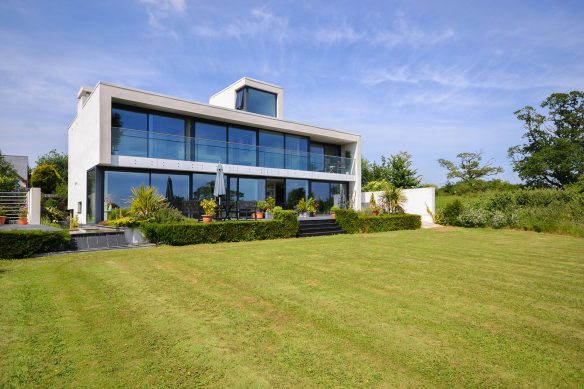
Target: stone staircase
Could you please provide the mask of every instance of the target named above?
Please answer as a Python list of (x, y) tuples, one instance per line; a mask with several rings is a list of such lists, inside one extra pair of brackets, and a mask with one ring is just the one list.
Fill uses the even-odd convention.
[(97, 231), (73, 233), (71, 235), (71, 244), (70, 251), (88, 251), (109, 249), (135, 247), (128, 244), (122, 231), (111, 230), (113, 231)]
[(343, 234), (346, 232), (341, 229), (336, 220), (331, 218), (316, 218), (312, 219), (299, 219), (299, 231), (298, 236), (300, 237), (323, 236), (328, 235)]

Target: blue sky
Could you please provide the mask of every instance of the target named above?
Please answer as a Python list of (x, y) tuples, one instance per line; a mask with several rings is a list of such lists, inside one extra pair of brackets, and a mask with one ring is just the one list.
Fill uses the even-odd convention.
[(446, 172), (436, 164), (438, 158), (452, 159), (461, 151), (480, 151), (506, 169), (501, 178), (518, 181), (507, 160), (507, 147), (520, 143), (523, 129), (512, 113), (527, 104), (536, 105), (551, 93), (584, 89), (584, 1), (301, 1), (200, 1), (178, 0), (25, 1), (3, 0), (0, 4), (0, 148), (4, 154), (28, 154), (31, 160), (53, 148), (67, 150), (67, 127), (75, 115), (77, 91), (81, 85), (93, 86), (100, 80), (206, 102), (209, 96), (244, 75), (281, 85), (285, 90), (285, 118), (363, 134), (363, 156), (371, 160), (403, 150), (410, 152), (424, 182), (444, 184)]

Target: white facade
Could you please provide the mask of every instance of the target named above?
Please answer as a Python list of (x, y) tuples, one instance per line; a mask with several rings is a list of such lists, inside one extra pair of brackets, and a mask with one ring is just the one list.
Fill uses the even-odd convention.
[[(422, 221), (430, 223), (434, 221), (432, 215), (435, 214), (435, 187), (429, 187), (427, 188), (403, 189), (403, 193), (406, 199), (402, 206), (405, 212), (411, 214), (416, 214), (422, 216)], [(383, 192), (379, 191), (377, 192), (363, 192), (362, 195), (361, 204), (364, 209), (369, 208), (371, 196), (373, 194), (377, 204), (382, 204), (381, 197)]]
[[(216, 169), (215, 163), (118, 155), (112, 155), (112, 105), (117, 104), (199, 119), (217, 121), (234, 125), (241, 125), (260, 130), (268, 130), (308, 137), (311, 142), (322, 142), (341, 146), (341, 156), (349, 156), (352, 160), (351, 169), (343, 174), (320, 171), (282, 169), (224, 164), (224, 171), (227, 175), (232, 174), (243, 176), (296, 178), (301, 179), (347, 182), (350, 200), (356, 209), (360, 209), (361, 187), (361, 139), (359, 135), (295, 122), (282, 119), (283, 113), (283, 89), (260, 81), (243, 78), (210, 98), (211, 105), (100, 82), (93, 89), (84, 87), (79, 90), (77, 115), (68, 129), (69, 157), (68, 208), (75, 211), (81, 223), (86, 223), (87, 205), (87, 171), (95, 167), (110, 168), (143, 169), (182, 171), (191, 173), (200, 172), (214, 173)], [(233, 109), (235, 102), (235, 91), (245, 85), (268, 91), (277, 95), (277, 118)]]

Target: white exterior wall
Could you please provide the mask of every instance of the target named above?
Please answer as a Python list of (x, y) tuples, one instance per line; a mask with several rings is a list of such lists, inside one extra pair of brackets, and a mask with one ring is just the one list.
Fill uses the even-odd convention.
[[(226, 174), (235, 174), (312, 179), (349, 182), (349, 191), (355, 209), (360, 209), (359, 197), (361, 192), (361, 137), (355, 134), (323, 128), (218, 106), (209, 105), (159, 94), (122, 87), (100, 82), (86, 99), (85, 104), (81, 104), (77, 116), (69, 128), (69, 193), (68, 208), (77, 211), (77, 202), (82, 201), (82, 213), (78, 215), (80, 223), (86, 223), (86, 171), (97, 165), (133, 168), (144, 168), (178, 170), (193, 172), (214, 172), (217, 165), (191, 161), (169, 160), (111, 155), (111, 111), (112, 103), (117, 103), (181, 115), (201, 118), (310, 137), (314, 141), (336, 144), (342, 145), (342, 157), (345, 150), (350, 151), (353, 161), (351, 174), (341, 174), (231, 165), (223, 165)], [(226, 99), (222, 91), (211, 99)], [(283, 110), (279, 105), (283, 102), (279, 96), (278, 103), (278, 112), (282, 114)], [(244, 80), (249, 83), (249, 79)]]
[[(101, 151), (104, 140), (102, 136), (102, 131), (100, 127), (101, 119), (101, 112), (103, 109), (100, 104), (100, 91), (97, 87), (86, 101), (84, 106), (77, 114), (68, 131), (68, 209), (73, 209), (76, 214), (79, 218), (80, 223), (86, 223), (86, 206), (87, 170), (108, 159), (106, 159)], [(77, 203), (82, 201), (82, 213), (77, 215)]]
[[(432, 216), (427, 211), (427, 207), (435, 215), (435, 188), (431, 187), (429, 188), (403, 189), (403, 193), (406, 198), (403, 208), (406, 213), (422, 215), (422, 221), (431, 222), (433, 221)], [(380, 192), (363, 192), (361, 198), (363, 208), (369, 208), (371, 194), (374, 194), (376, 202), (379, 206), (381, 203), (381, 196), (383, 192), (379, 191)]]

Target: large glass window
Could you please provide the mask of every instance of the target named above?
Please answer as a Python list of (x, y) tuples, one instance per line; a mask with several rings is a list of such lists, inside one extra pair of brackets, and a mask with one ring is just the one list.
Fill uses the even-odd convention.
[(284, 207), (285, 205), (285, 199), (286, 195), (285, 188), (285, 179), (281, 178), (266, 178), (266, 197), (271, 197), (275, 199), (276, 205)]
[(257, 201), (265, 199), (266, 188), (265, 183), (265, 179), (247, 178), (239, 178), (238, 196), (238, 200), (247, 201)]
[(260, 131), (259, 134), (259, 166), (275, 168), (285, 168), (285, 145), (284, 134), (267, 131)]
[(197, 173), (192, 175), (193, 200), (198, 204), (202, 199), (207, 198), (213, 197), (214, 188), (216, 176), (215, 174), (201, 174)]
[(179, 118), (156, 114), (149, 114), (149, 157), (156, 158), (183, 160), (185, 159), (185, 120)]
[(200, 122), (196, 122), (195, 127), (196, 146), (195, 155), (195, 160), (203, 162), (209, 162), (216, 163), (220, 162), (227, 163), (227, 130), (226, 126), (214, 123)]
[(182, 202), (189, 199), (189, 178), (187, 175), (152, 173), (151, 176), (151, 186), (156, 188), (161, 195), (165, 196), (172, 206), (178, 209), (182, 208)]
[(348, 184), (344, 183), (332, 182), (331, 185), (331, 196), (333, 200), (333, 204), (331, 204), (340, 208), (348, 208)]
[(148, 116), (145, 112), (134, 111), (126, 109), (116, 108), (112, 108), (112, 116), (111, 120), (112, 134), (112, 155), (122, 155), (144, 157), (148, 157)]
[(331, 184), (328, 182), (311, 181), (311, 190), (310, 197), (314, 197), (318, 204), (317, 213), (325, 213), (329, 211), (333, 204), (333, 200), (331, 196), (330, 189)]
[(111, 171), (106, 171), (104, 181), (104, 219), (107, 220), (108, 213), (115, 208), (129, 208), (131, 204), (131, 189), (142, 185), (149, 186), (149, 173), (135, 172)]
[(311, 143), (310, 148), (310, 171), (317, 171), (321, 172), (324, 171), (324, 148), (322, 144)]
[(298, 203), (302, 198), (307, 198), (308, 190), (308, 180), (286, 179), (286, 207), (289, 209), (293, 209)]
[(260, 114), (269, 116), (276, 117), (276, 106), (277, 94), (272, 93), (249, 87), (247, 89), (247, 111)]
[(93, 168), (87, 171), (87, 188), (86, 211), (86, 223), (95, 223), (96, 209), (96, 170), (97, 169)]
[(307, 156), (308, 154), (308, 138), (299, 136), (291, 135), (286, 134), (285, 138), (286, 156), (286, 169), (307, 170), (308, 166)]
[(252, 166), (256, 166), (256, 131), (252, 130), (235, 127), (229, 127), (229, 150), (228, 163), (231, 164)]

